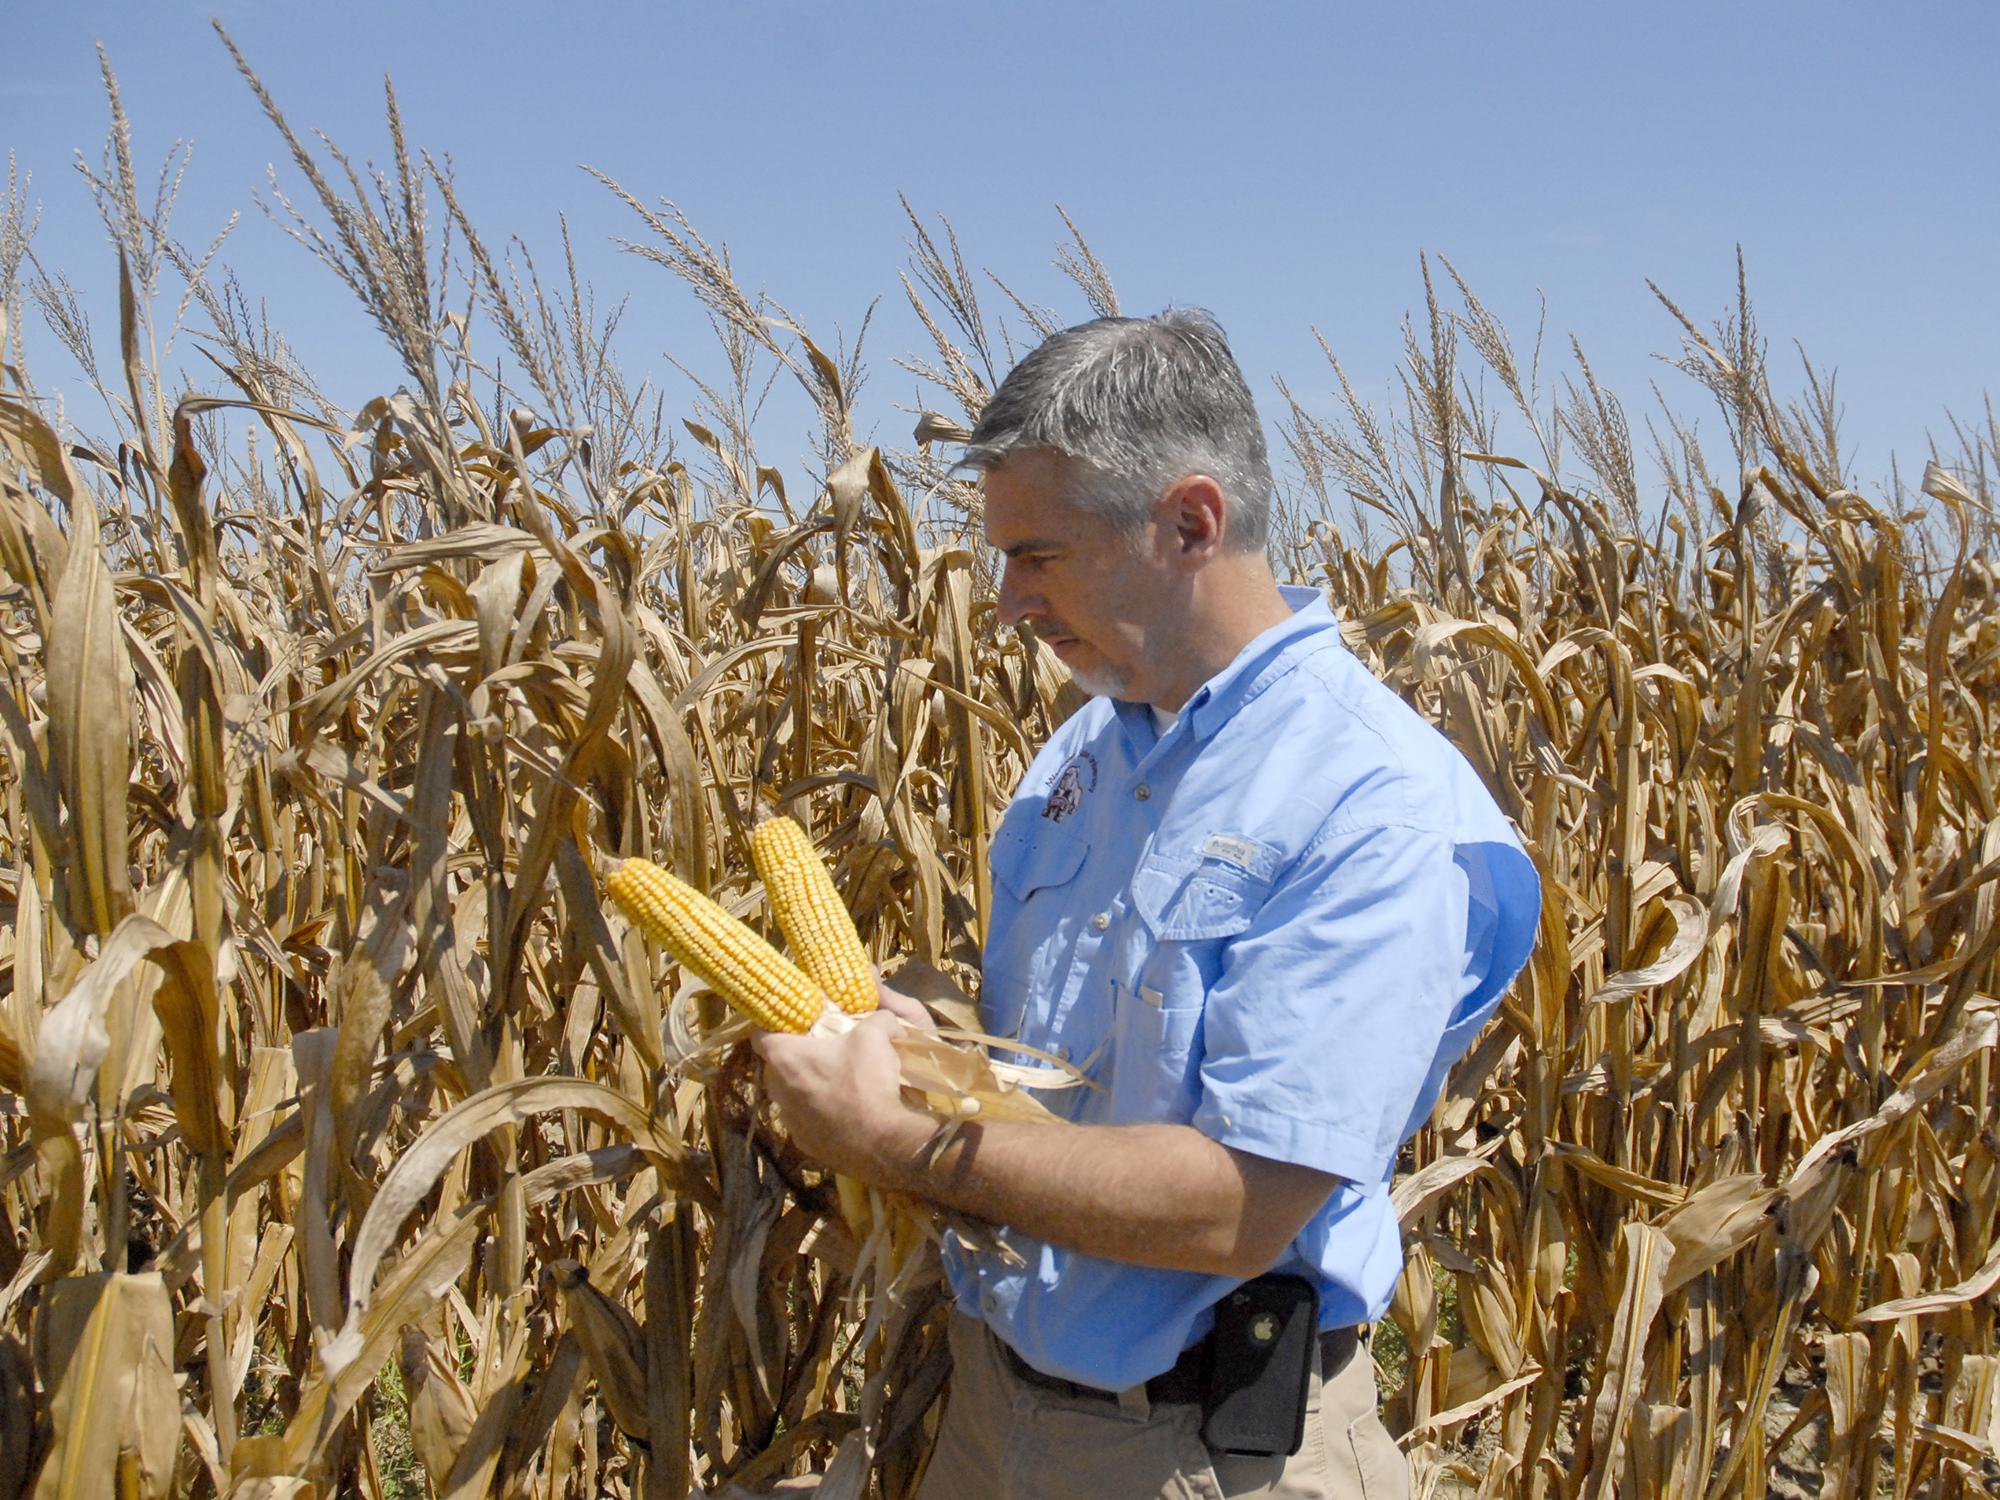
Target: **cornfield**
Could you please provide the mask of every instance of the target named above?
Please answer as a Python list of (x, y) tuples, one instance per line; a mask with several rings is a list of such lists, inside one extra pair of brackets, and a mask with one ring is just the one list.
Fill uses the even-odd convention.
[[(277, 208), (385, 334), (408, 383), (349, 411), (326, 400), (234, 281), (171, 236), (169, 196), (143, 204), (114, 80), (111, 146), (90, 183), (120, 252), (117, 363), (101, 368), (79, 294), (27, 257), (31, 214), (13, 182), (1, 227), (0, 502), (0, 1496), (637, 1496), (913, 1493), (948, 1375), (936, 1262), (912, 1236), (856, 1241), (826, 1181), (788, 1145), (713, 997), (645, 944), (598, 892), (607, 860), (642, 854), (765, 925), (744, 842), (759, 797), (808, 824), (877, 959), (949, 1014), (977, 989), (989, 833), (1036, 745), (1079, 700), (1033, 635), (996, 628), (976, 488), (951, 470), (951, 444), (1016, 354), (1053, 326), (1118, 307), (1111, 277), (1078, 235), (1060, 251), (1081, 302), (1062, 317), (970, 273), (949, 228), (912, 215), (906, 290), (935, 347), (903, 362), (937, 394), (906, 451), (860, 444), (859, 353), (821, 347), (672, 208), (627, 194), (639, 254), (677, 276), (710, 313), (723, 362), (683, 422), (611, 358), (614, 327), (571, 271), (551, 290), (522, 251), (495, 255), (460, 208), (447, 167), (407, 147), (390, 97), (391, 166), (377, 173), (302, 141), (242, 64), (309, 191)], [(1409, 1259), (1378, 1349), (1386, 1410), (1422, 1493), (1533, 1497), (1992, 1494), (2000, 1483), (2000, 1147), (1994, 1123), (2000, 816), (1989, 737), (2000, 694), (2000, 606), (1989, 502), (2000, 429), (1968, 430), (1914, 492), (1856, 493), (1839, 450), (1831, 386), (1775, 397), (1747, 298), (1711, 331), (1674, 309), (1691, 387), (1720, 412), (1726, 454), (1670, 416), (1647, 456), (1586, 363), (1548, 392), (1468, 286), (1426, 271), (1398, 405), (1378, 413), (1345, 388), (1337, 422), (1285, 391), (1284, 575), (1329, 589), (1350, 645), (1466, 752), (1529, 842), (1546, 891), (1536, 954), (1408, 1153), (1395, 1188)], [(25, 373), (30, 306), (106, 401), (110, 438), (55, 420)], [(760, 459), (752, 431), (762, 381), (795, 380), (819, 418), (803, 477)], [(216, 389), (178, 385), (163, 353), (184, 315), (204, 318)]]

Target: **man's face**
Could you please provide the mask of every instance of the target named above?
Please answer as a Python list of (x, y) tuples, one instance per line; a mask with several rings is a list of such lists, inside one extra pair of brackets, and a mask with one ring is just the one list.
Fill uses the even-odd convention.
[(1135, 539), (1070, 499), (1072, 482), (1088, 483), (1085, 473), (1049, 450), (1030, 450), (1012, 455), (984, 476), (986, 538), (1006, 559), (997, 606), (1002, 624), (1030, 623), (1086, 693), (1149, 703), (1163, 685), (1161, 668), (1173, 651), (1172, 621), (1185, 605), (1185, 582), (1158, 552), (1156, 523)]

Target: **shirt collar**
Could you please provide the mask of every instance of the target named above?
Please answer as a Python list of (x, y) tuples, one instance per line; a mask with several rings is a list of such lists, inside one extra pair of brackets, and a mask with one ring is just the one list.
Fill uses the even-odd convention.
[[(1179, 718), (1188, 722), (1191, 735), (1198, 740), (1209, 737), (1258, 694), (1296, 665), (1300, 653), (1292, 649), (1296, 644), (1338, 625), (1322, 590), (1309, 586), (1279, 585), (1279, 593), (1292, 614), (1254, 638), (1242, 648), (1234, 659), (1193, 694), (1180, 711)], [(1145, 705), (1117, 702), (1114, 709), (1129, 729), (1151, 718)]]

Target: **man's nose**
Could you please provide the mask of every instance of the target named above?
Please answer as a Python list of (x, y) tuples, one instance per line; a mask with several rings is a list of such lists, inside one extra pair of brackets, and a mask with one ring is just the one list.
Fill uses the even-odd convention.
[(1011, 627), (1043, 612), (1043, 606), (1039, 598), (1021, 586), (1011, 562), (1004, 566), (996, 603), (997, 616), (1001, 624)]

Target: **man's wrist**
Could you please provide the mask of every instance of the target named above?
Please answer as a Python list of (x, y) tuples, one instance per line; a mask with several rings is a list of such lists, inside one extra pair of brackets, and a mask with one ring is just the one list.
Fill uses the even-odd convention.
[(894, 1114), (886, 1114), (872, 1135), (866, 1174), (876, 1185), (896, 1191), (920, 1194), (928, 1179), (927, 1164), (938, 1123), (929, 1115), (907, 1106), (900, 1106)]

